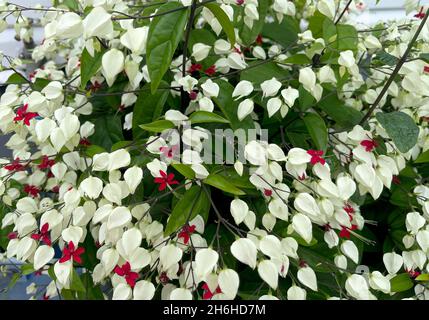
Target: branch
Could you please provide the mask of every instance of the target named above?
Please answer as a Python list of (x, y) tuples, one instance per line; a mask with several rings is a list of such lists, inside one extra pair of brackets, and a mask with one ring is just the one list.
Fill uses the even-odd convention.
[(347, 11), (353, 0), (349, 0), (349, 2), (348, 2), (338, 18), (335, 23), (335, 25), (339, 23), (340, 19), (341, 20), (345, 13)]
[[(183, 47), (182, 60), (182, 77), (186, 77), (186, 65), (188, 50), (188, 45), (193, 23), (195, 17), (195, 13), (197, 8), (197, 2), (198, 1), (194, 0), (193, 1), (191, 5), (191, 9), (189, 19), (186, 27), (184, 43)], [(181, 104), (182, 108), (186, 108), (186, 97), (185, 92), (181, 86)]]
[(428, 9), (417, 30), (409, 44), (405, 52), (398, 62), (394, 70), (380, 93), (375, 101), (371, 107), (359, 123), (361, 125), (365, 123), (369, 118), (372, 114), (380, 102), (387, 91), (389, 87), (394, 80), (394, 79), (399, 72), (402, 66), (406, 61), (409, 54), (412, 48), (423, 28), (429, 16), (429, 9)]

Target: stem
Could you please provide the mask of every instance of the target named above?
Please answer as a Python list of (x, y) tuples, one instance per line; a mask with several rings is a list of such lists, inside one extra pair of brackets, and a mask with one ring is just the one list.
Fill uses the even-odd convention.
[[(197, 8), (197, 4), (196, 0), (193, 0), (192, 4), (191, 5), (191, 9), (190, 14), (185, 33), (185, 37), (184, 41), (182, 59), (182, 77), (186, 77), (186, 65), (188, 50), (187, 50), (190, 34), (195, 16), (195, 13)], [(183, 109), (187, 107), (186, 104), (186, 94), (182, 86), (181, 89), (181, 105)]]
[(348, 2), (338, 18), (335, 23), (335, 25), (339, 23), (340, 19), (341, 20), (345, 13), (347, 11), (353, 0), (349, 0), (349, 2)]
[(371, 107), (359, 123), (361, 125), (365, 123), (369, 118), (372, 114), (382, 99), (385, 94), (404, 63), (405, 63), (410, 52), (412, 48), (423, 28), (429, 16), (429, 9), (428, 9), (417, 30), (409, 44), (406, 51), (400, 59), (394, 70), (380, 93), (375, 101)]

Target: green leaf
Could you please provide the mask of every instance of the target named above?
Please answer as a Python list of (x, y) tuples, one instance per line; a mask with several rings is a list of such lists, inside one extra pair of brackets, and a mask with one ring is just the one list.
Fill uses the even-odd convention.
[(212, 186), (226, 192), (236, 195), (245, 195), (245, 192), (244, 192), (235, 186), (225, 178), (223, 176), (215, 174), (210, 174), (207, 178), (203, 180), (204, 183)]
[(421, 53), (419, 56), (420, 59), (428, 63), (429, 63), (429, 53)]
[(74, 267), (73, 269), (71, 279), (70, 290), (81, 292), (85, 292), (86, 291), (85, 287), (82, 282), (82, 281), (79, 276)]
[(85, 151), (87, 156), (92, 157), (97, 154), (101, 153), (106, 152), (106, 148), (105, 150), (104, 148), (93, 144), (93, 145), (88, 146)]
[(301, 65), (311, 64), (312, 61), (304, 54), (296, 54), (284, 60), (284, 63), (294, 64)]
[(147, 45), (147, 63), (149, 75), (151, 79), (151, 89), (152, 93), (155, 93), (164, 75), (169, 68), (174, 54), (179, 43), (182, 38), (188, 15), (188, 9), (178, 10), (176, 9), (183, 7), (178, 2), (168, 2), (160, 7), (157, 12), (157, 14), (169, 11), (177, 10), (171, 13), (155, 17), (153, 19), (149, 26)]
[(429, 281), (429, 274), (420, 274), (415, 280), (419, 281), (423, 281), (425, 282)]
[(73, 11), (75, 11), (79, 10), (79, 5), (78, 1), (74, 0), (64, 0), (62, 3), (67, 6), (67, 7)]
[(383, 63), (387, 65), (392, 66), (396, 65), (398, 62), (398, 58), (384, 51), (382, 51), (377, 53), (375, 58), (379, 60)]
[(174, 123), (168, 120), (158, 120), (151, 123), (145, 124), (141, 124), (140, 127), (145, 130), (151, 132), (163, 132), (164, 130), (174, 128)]
[(337, 45), (336, 49), (343, 51), (348, 50), (355, 50), (357, 49), (358, 41), (358, 37), (357, 30), (351, 25), (342, 24), (338, 24), (337, 27)]
[(191, 167), (189, 165), (177, 163), (173, 163), (175, 164), (172, 164), (173, 168), (175, 169), (186, 178), (189, 179), (194, 179), (195, 177), (195, 173)]
[[(158, 89), (155, 93), (151, 94), (148, 90), (150, 89), (150, 84), (146, 84), (142, 89), (134, 106), (133, 113), (132, 127), (134, 139), (141, 137), (145, 135), (144, 131), (138, 126), (143, 123), (148, 123), (152, 122), (156, 120), (162, 115), (165, 104), (169, 95), (169, 90), (163, 89), (164, 90)], [(168, 83), (163, 81), (159, 84), (166, 88), (169, 87)]]
[(330, 93), (325, 96), (319, 101), (318, 106), (342, 128), (351, 128), (355, 125), (359, 123), (363, 116), (361, 112), (351, 107), (346, 106), (342, 101), (338, 99), (336, 92)]
[(34, 272), (35, 271), (33, 265), (34, 264), (25, 264), (21, 266), (21, 273), (24, 275), (28, 275)]
[(94, 134), (89, 137), (90, 142), (103, 148), (107, 150), (111, 150), (112, 145), (117, 142), (124, 140), (122, 130), (122, 126), (120, 116), (108, 115), (100, 117), (91, 120), (94, 124), (96, 129)]
[(6, 84), (14, 84), (18, 85), (23, 84), (28, 84), (29, 82), (24, 76), (18, 73), (12, 73), (9, 77), (6, 82)]
[(399, 274), (390, 280), (391, 287), (391, 291), (394, 292), (401, 292), (406, 291), (412, 288), (414, 285), (408, 273), (401, 273), (403, 274)]
[(309, 113), (305, 115), (303, 120), (313, 141), (318, 149), (321, 150), (326, 151), (328, 140), (328, 131), (326, 125), (324, 121), (318, 114), (313, 113)]
[(173, 210), (168, 220), (164, 233), (165, 236), (167, 236), (178, 230), (180, 228), (188, 221), (193, 219), (199, 212), (200, 200), (201, 195), (206, 195), (199, 186), (193, 186), (188, 190), (186, 191), (182, 198), (178, 201)]
[(254, 128), (253, 120), (251, 119), (250, 115), (240, 121), (237, 116), (238, 102), (232, 99), (232, 94), (234, 90), (232, 85), (226, 81), (222, 80), (217, 80), (215, 81), (219, 86), (220, 90), (218, 96), (212, 98), (215, 103), (219, 108), (222, 112), (225, 117), (230, 123), (230, 127), (234, 130), (241, 129), (245, 130)]
[(39, 78), (37, 78), (35, 82), (32, 85), (32, 89), (36, 91), (42, 91), (51, 81), (47, 79)]
[(190, 119), (192, 124), (205, 123), (229, 123), (229, 121), (221, 116), (218, 115), (214, 113), (205, 111), (195, 111), (197, 112), (193, 112), (189, 118)]
[(427, 150), (427, 151), (419, 155), (419, 157), (413, 162), (418, 163), (428, 163), (429, 161), (429, 150)]
[(218, 4), (214, 3), (207, 3), (203, 5), (208, 8), (213, 14), (216, 18), (227, 36), (229, 41), (231, 44), (231, 48), (233, 47), (236, 41), (235, 36), (234, 28), (229, 18), (225, 12)]
[(14, 273), (12, 277), (10, 279), (8, 285), (8, 289), (10, 289), (14, 287), (17, 281), (21, 278), (21, 274), (18, 272), (16, 273)]
[(272, 62), (268, 62), (262, 61), (264, 62), (256, 62), (250, 63), (248, 67), (242, 71), (240, 77), (240, 81), (245, 80), (252, 82), (254, 85), (258, 85), (267, 80), (269, 80), (274, 77), (280, 80), (284, 79), (289, 75), (289, 71), (287, 71), (279, 67), (276, 63)]
[(284, 16), (281, 23), (265, 23), (262, 32), (262, 36), (269, 38), (274, 41), (286, 48), (290, 46), (295, 43), (298, 38), (298, 33), (300, 33), (299, 23), (296, 19), (289, 16)]
[(311, 93), (304, 89), (303, 85), (300, 85), (298, 89), (299, 93), (298, 101), (300, 110), (303, 111), (307, 110), (315, 104), (316, 100)]
[(380, 112), (376, 114), (376, 118), (386, 131), (389, 136), (393, 141), (399, 150), (403, 153), (408, 151), (415, 146), (417, 142), (419, 131), (418, 127), (412, 118), (408, 115), (402, 112), (398, 112), (384, 113)]
[(242, 21), (241, 27), (239, 31), (239, 36), (245, 46), (249, 46), (255, 41), (257, 37), (261, 32), (264, 26), (265, 22), (265, 17), (267, 13), (269, 5), (269, 0), (258, 0), (258, 7), (259, 19), (253, 21), (253, 25), (251, 29)]
[(133, 141), (119, 141), (112, 145), (111, 150), (111, 152), (115, 151), (119, 149), (121, 149), (128, 148), (132, 143), (133, 145)]
[(85, 48), (82, 53), (80, 63), (81, 85), (81, 89), (85, 89), (86, 85), (91, 78), (91, 77), (95, 75), (100, 68), (101, 67), (102, 59), (104, 52), (103, 50), (98, 52), (96, 51), (94, 52), (94, 56), (93, 58)]

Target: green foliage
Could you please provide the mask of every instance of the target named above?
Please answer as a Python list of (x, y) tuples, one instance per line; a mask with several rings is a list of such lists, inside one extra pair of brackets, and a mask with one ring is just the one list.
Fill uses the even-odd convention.
[(398, 112), (384, 113), (381, 112), (376, 114), (377, 119), (386, 131), (389, 136), (393, 141), (399, 150), (404, 153), (408, 151), (415, 146), (417, 142), (419, 131), (419, 129), (413, 119), (408, 115), (402, 112)]
[[(150, 84), (146, 84), (142, 89), (134, 106), (133, 113), (132, 129), (133, 131), (133, 138), (136, 139), (140, 137), (146, 137), (145, 133), (140, 126), (141, 124), (150, 123), (158, 119), (162, 115), (165, 104), (169, 95), (169, 90), (159, 88), (154, 94), (150, 93)], [(161, 81), (160, 85), (165, 88), (169, 87), (168, 83)]]
[[(151, 81), (151, 89), (152, 93), (155, 93), (164, 75), (168, 69), (174, 54), (179, 43), (182, 38), (188, 15), (188, 10), (180, 10), (165, 15), (154, 17), (150, 25), (149, 30), (147, 44), (147, 62), (149, 74)], [(158, 14), (182, 7), (179, 3), (173, 2), (168, 2), (160, 7), (157, 12)]]
[(318, 114), (312, 113), (307, 113), (303, 119), (305, 124), (312, 139), (318, 149), (321, 150), (326, 151), (328, 140), (328, 131), (326, 125), (324, 121)]

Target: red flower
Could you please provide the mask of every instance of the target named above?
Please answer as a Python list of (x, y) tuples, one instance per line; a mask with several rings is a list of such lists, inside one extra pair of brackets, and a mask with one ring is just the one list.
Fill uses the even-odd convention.
[(392, 177), (392, 182), (397, 185), (400, 185), (401, 183), (401, 181), (399, 177), (395, 175)]
[(154, 179), (154, 182), (158, 184), (160, 184), (158, 189), (159, 191), (163, 191), (167, 186), (168, 185), (172, 185), (180, 183), (174, 179), (174, 175), (175, 174), (171, 173), (167, 175), (167, 173), (161, 170), (160, 169), (160, 173), (161, 177), (158, 177)]
[(21, 164), (20, 159), (19, 157), (14, 160), (13, 160), (11, 164), (7, 165), (4, 167), (6, 170), (13, 171), (21, 171), (25, 169), (25, 166)]
[(98, 81), (95, 81), (93, 85), (92, 83), (89, 88), (90, 90), (90, 91), (94, 92), (100, 89), (101, 87), (102, 89), (102, 84), (98, 83)]
[(263, 39), (261, 34), (259, 34), (256, 39), (256, 44), (261, 45), (262, 45), (262, 39)]
[(163, 154), (165, 156), (169, 158), (173, 158), (174, 154), (178, 148), (178, 147), (179, 146), (175, 145), (170, 148), (165, 146), (159, 148), (159, 149)]
[(211, 292), (206, 282), (202, 286), (203, 291), (204, 289), (203, 298), (204, 300), (208, 300), (210, 299), (216, 294), (223, 293), (218, 285), (216, 289), (215, 288), (215, 292)]
[(325, 160), (322, 157), (324, 152), (321, 150), (308, 150), (307, 153), (312, 156), (310, 161), (312, 165), (314, 165), (318, 163), (320, 163), (323, 165), (325, 164)]
[(40, 190), (35, 186), (29, 185), (25, 185), (24, 188), (24, 192), (25, 192), (33, 197), (37, 197), (39, 194)]
[(70, 240), (69, 244), (64, 246), (63, 251), (63, 255), (61, 259), (60, 257), (59, 263), (63, 263), (70, 260), (71, 259), (75, 262), (81, 264), (82, 260), (81, 256), (85, 251), (86, 250), (82, 247), (78, 247), (76, 250), (74, 243)]
[(183, 238), (183, 241), (185, 245), (188, 244), (191, 234), (195, 232), (196, 226), (194, 225), (188, 226), (190, 225), (185, 225), (179, 233), (178, 236), (178, 238)]
[(409, 275), (411, 278), (415, 278), (419, 276), (421, 273), (421, 272), (413, 270), (414, 269), (405, 269), (405, 270)]
[(52, 244), (49, 234), (49, 224), (47, 223), (45, 223), (42, 227), (40, 231), (40, 233), (35, 233), (31, 235), (31, 238), (38, 241), (42, 241), (44, 243), (49, 246), (53, 245)]
[(38, 114), (33, 112), (27, 112), (28, 106), (28, 104), (24, 104), (23, 106), (18, 109), (16, 115), (14, 119), (15, 122), (19, 121), (23, 121), (25, 125), (29, 126), (30, 124), (30, 120), (38, 116)]
[(239, 5), (240, 5), (244, 4), (244, 0), (236, 0), (236, 4)]
[(351, 226), (353, 227), (349, 228), (342, 226), (342, 229), (339, 234), (339, 237), (343, 238), (350, 239), (351, 232), (349, 232), (357, 229), (357, 225), (353, 225)]
[(166, 273), (167, 272), (162, 272), (159, 277), (160, 282), (163, 284), (164, 284), (168, 283), (170, 279), (168, 277)]
[(200, 64), (192, 64), (188, 70), (187, 71), (187, 72), (192, 74), (193, 73), (201, 70), (202, 69), (202, 65)]
[(215, 74), (216, 73), (216, 69), (215, 65), (213, 65), (211, 66), (205, 70), (205, 74), (209, 76), (211, 76)]
[(272, 190), (268, 189), (264, 189), (264, 195), (268, 197), (272, 196)]
[(189, 94), (189, 99), (192, 100), (196, 100), (198, 96), (198, 93), (194, 91), (191, 91)]
[(349, 216), (350, 221), (354, 220), (353, 219), (353, 215), (355, 212), (354, 208), (352, 207), (348, 204), (343, 207), (344, 211), (346, 211)]
[(419, 12), (413, 16), (420, 19), (423, 19), (425, 17), (425, 13), (423, 11), (423, 7), (421, 7)]
[(43, 156), (40, 164), (38, 165), (39, 169), (43, 170), (45, 169), (49, 169), (55, 164), (55, 160), (50, 160), (48, 156), (44, 155), (46, 156)]
[(7, 236), (7, 238), (10, 240), (19, 238), (18, 237), (18, 236), (17, 232), (10, 232)]
[(370, 152), (378, 146), (378, 143), (374, 140), (370, 139), (372, 140), (364, 140), (360, 143), (364, 148), (365, 146), (365, 151)]
[(79, 145), (85, 146), (86, 147), (91, 145), (91, 142), (86, 138), (82, 138), (79, 143)]
[(124, 263), (121, 267), (117, 266), (114, 269), (114, 271), (117, 275), (125, 277), (125, 279), (128, 284), (132, 289), (135, 285), (136, 281), (137, 280), (139, 276), (138, 273), (134, 272), (131, 271), (131, 267), (129, 262)]

